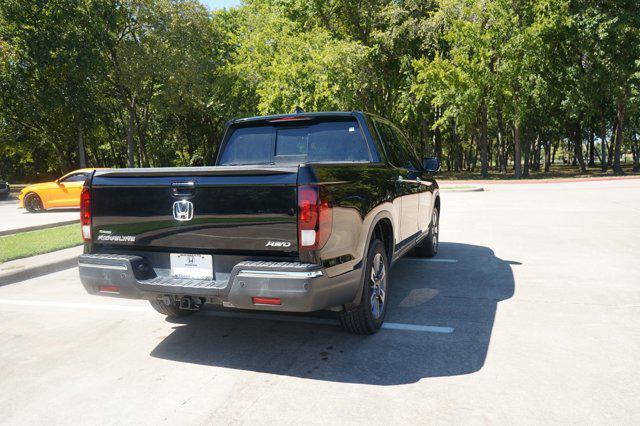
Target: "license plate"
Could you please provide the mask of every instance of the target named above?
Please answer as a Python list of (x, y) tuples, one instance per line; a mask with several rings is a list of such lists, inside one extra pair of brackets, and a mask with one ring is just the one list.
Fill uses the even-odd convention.
[(197, 279), (213, 279), (213, 274), (212, 255), (186, 254), (175, 254), (170, 254), (171, 275), (176, 278)]

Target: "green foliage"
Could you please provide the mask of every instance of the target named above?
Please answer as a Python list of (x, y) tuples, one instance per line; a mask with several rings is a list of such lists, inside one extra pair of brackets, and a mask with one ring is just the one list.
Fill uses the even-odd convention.
[(492, 168), (506, 173), (524, 163), (524, 175), (552, 152), (583, 164), (584, 142), (595, 139), (585, 152), (599, 158), (607, 153), (603, 168), (615, 165), (624, 152), (639, 152), (640, 6), (633, 0), (595, 2), (590, 0), (362, 0), (248, 0), (241, 7), (211, 12), (195, 0), (6, 0), (0, 3), (0, 174), (20, 182), (58, 175), (80, 165), (83, 159), (93, 166), (167, 166), (212, 164), (227, 120), (241, 116), (292, 112), (297, 105), (306, 110), (366, 110), (396, 121), (418, 145), (422, 153), (441, 155), (447, 170), (473, 170), (479, 161), (484, 175)]

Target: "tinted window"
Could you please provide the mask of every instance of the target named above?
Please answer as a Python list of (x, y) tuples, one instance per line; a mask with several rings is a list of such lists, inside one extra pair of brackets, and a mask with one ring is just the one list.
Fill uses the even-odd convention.
[(398, 131), (390, 125), (377, 119), (375, 123), (381, 137), (385, 143), (389, 157), (390, 162), (394, 165), (398, 167), (412, 169), (416, 168), (411, 154), (408, 152), (404, 136)]
[(356, 121), (321, 122), (305, 126), (266, 126), (236, 129), (228, 140), (220, 161), (219, 165), (271, 163), (279, 164), (288, 163), (313, 162), (369, 162), (370, 158), (368, 149)]
[(308, 128), (281, 128), (276, 130), (276, 148), (275, 150), (276, 162), (304, 162), (306, 158), (308, 149)]
[(414, 148), (412, 145), (403, 133), (397, 129), (394, 128), (397, 139), (400, 144), (399, 147), (403, 153), (403, 157), (405, 160), (406, 168), (410, 168), (421, 169), (421, 163), (418, 156), (415, 153)]
[(241, 164), (255, 164), (271, 162), (273, 140), (273, 129), (268, 127), (259, 127), (255, 128), (240, 128), (235, 130), (226, 146), (221, 159), (220, 165)]
[(74, 174), (67, 177), (60, 182), (83, 182), (87, 179), (87, 175), (83, 173), (77, 173), (79, 174)]

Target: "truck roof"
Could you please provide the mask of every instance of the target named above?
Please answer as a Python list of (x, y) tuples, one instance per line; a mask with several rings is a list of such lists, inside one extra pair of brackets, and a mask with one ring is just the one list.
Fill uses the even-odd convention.
[(300, 118), (306, 117), (311, 118), (320, 118), (343, 117), (352, 117), (363, 113), (360, 111), (321, 111), (317, 112), (304, 112), (285, 114), (249, 117), (233, 119), (227, 122), (227, 125), (251, 122), (265, 122), (282, 119), (295, 118), (299, 117)]

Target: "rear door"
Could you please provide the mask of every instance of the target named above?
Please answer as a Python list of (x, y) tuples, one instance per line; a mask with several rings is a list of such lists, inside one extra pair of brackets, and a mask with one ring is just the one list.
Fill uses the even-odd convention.
[(401, 199), (400, 214), (400, 241), (398, 241), (398, 249), (411, 241), (418, 233), (418, 221), (420, 184), (416, 180), (417, 173), (407, 152), (403, 149), (398, 130), (390, 124), (380, 120), (376, 120), (376, 126), (385, 144), (390, 161), (396, 168), (398, 176), (397, 177), (396, 187)]
[(413, 185), (413, 192), (418, 194), (418, 209), (416, 213), (418, 222), (418, 232), (428, 231), (428, 227), (432, 213), (431, 210), (433, 203), (433, 180), (427, 176), (424, 175), (420, 161), (409, 141), (403, 133), (398, 130), (396, 133), (400, 143), (400, 147), (403, 151), (411, 170), (410, 175)]

